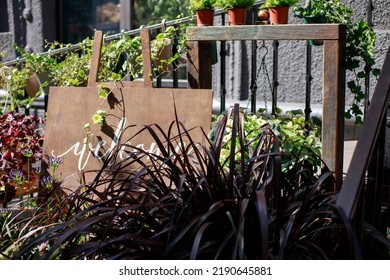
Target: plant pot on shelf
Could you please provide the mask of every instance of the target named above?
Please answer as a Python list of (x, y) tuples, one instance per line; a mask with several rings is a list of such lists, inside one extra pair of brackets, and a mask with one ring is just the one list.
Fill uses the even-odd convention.
[[(313, 16), (303, 17), (303, 19), (305, 24), (316, 24), (327, 23), (327, 19), (325, 15), (320, 15), (318, 16)], [(323, 40), (310, 40), (310, 45), (315, 46), (319, 46), (323, 44)]]
[(164, 38), (164, 43), (158, 48), (155, 59), (153, 61), (154, 64), (157, 68), (158, 73), (160, 74), (164, 72), (167, 72), (172, 70), (172, 66), (168, 61), (172, 56), (172, 40), (167, 38)]
[(49, 81), (49, 76), (45, 73), (40, 73), (38, 74), (34, 74), (30, 76), (25, 87), (25, 90), (29, 97), (34, 98), (38, 93), (43, 94), (48, 94), (48, 84), (47, 86), (43, 88), (42, 85), (43, 84), (47, 81)]
[(228, 15), (228, 19), (229, 25), (244, 25), (246, 21), (246, 15), (247, 9), (245, 8), (234, 8), (232, 9), (228, 9), (227, 11)]
[(210, 9), (205, 9), (207, 10), (198, 10), (196, 11), (197, 25), (200, 26), (213, 26), (214, 16), (214, 10)]
[(288, 18), (289, 8), (288, 6), (285, 6), (281, 7), (271, 7), (269, 8), (270, 20), (270, 24), (287, 24), (288, 22)]

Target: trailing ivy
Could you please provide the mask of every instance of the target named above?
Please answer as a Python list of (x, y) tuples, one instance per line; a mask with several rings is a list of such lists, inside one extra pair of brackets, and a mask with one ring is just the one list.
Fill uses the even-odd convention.
[(326, 18), (327, 16), (329, 23), (340, 23), (346, 25), (346, 70), (352, 73), (352, 77), (347, 83), (348, 88), (353, 95), (353, 100), (352, 104), (345, 114), (346, 119), (354, 118), (356, 124), (362, 124), (364, 116), (361, 108), (364, 106), (364, 101), (366, 97), (362, 85), (364, 82), (366, 75), (371, 72), (375, 77), (379, 77), (379, 69), (374, 68), (375, 63), (374, 50), (376, 35), (372, 28), (368, 23), (361, 19), (357, 21), (352, 20), (353, 13), (352, 9), (345, 5), (341, 5), (340, 0), (330, 0), (325, 3)]
[[(8, 89), (7, 91), (12, 92), (13, 101), (9, 109), (13, 111), (19, 107), (24, 107), (28, 108), (35, 99), (42, 93), (41, 89), (36, 93), (34, 97), (30, 97), (25, 94), (25, 88), (30, 77), (34, 74), (39, 74), (43, 73), (47, 76), (48, 80), (40, 85), (43, 90), (47, 85), (56, 86), (75, 87), (87, 85), (91, 58), (93, 41), (88, 37), (84, 41), (79, 43), (76, 49), (70, 45), (65, 45), (58, 42), (51, 42), (46, 44), (47, 53), (29, 53), (19, 46), (14, 46), (22, 59), (15, 64), (7, 68), (7, 73), (11, 74), (9, 81), (0, 76), (0, 88)], [(141, 36), (132, 36), (124, 34), (117, 39), (107, 42), (102, 47), (100, 65), (98, 73), (98, 81), (120, 81), (127, 78), (134, 79), (142, 78), (143, 74), (142, 45)], [(153, 77), (154, 79), (165, 72), (177, 69), (183, 62), (182, 58), (186, 52), (186, 38), (185, 34), (186, 24), (180, 24), (180, 17), (177, 21), (178, 27), (170, 26), (165, 31), (157, 34), (152, 37), (151, 46), (151, 56), (153, 64)], [(170, 57), (162, 59), (158, 57), (162, 48), (166, 47), (170, 48), (173, 41), (177, 50)], [(55, 50), (69, 48), (69, 51), (59, 52)], [(4, 106), (5, 100), (2, 105)]]

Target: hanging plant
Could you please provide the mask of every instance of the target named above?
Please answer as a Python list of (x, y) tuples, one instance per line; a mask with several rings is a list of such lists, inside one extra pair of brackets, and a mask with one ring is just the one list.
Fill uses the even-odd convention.
[(365, 21), (361, 19), (357, 21), (352, 20), (353, 10), (347, 6), (341, 4), (339, 0), (320, 1), (312, 0), (307, 3), (305, 7), (294, 7), (294, 12), (296, 16), (300, 17), (317, 15), (321, 14), (325, 15), (329, 23), (337, 23), (346, 25), (346, 70), (351, 73), (351, 77), (347, 82), (347, 86), (353, 96), (353, 100), (351, 105), (344, 114), (347, 119), (355, 118), (355, 124), (362, 124), (364, 116), (361, 108), (364, 107), (364, 103), (366, 96), (362, 85), (367, 75), (371, 72), (374, 77), (378, 77), (380, 70), (374, 67), (375, 63), (375, 59), (374, 48), (376, 39), (376, 35), (371, 26)]

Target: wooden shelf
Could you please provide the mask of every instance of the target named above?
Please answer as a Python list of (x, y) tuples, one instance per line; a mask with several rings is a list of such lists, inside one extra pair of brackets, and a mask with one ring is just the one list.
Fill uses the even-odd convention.
[(247, 25), (225, 26), (190, 27), (187, 28), (187, 41), (225, 41), (248, 40), (330, 40), (345, 40), (346, 36), (345, 26), (338, 24), (287, 24), (283, 25)]

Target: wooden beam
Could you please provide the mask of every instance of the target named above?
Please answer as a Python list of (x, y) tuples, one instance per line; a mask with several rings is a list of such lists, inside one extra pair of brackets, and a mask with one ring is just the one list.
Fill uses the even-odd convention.
[(102, 31), (97, 30), (99, 31), (95, 31), (94, 39), (93, 44), (93, 49), (91, 61), (89, 74), (88, 79), (88, 87), (93, 87), (96, 85), (98, 74), (98, 72), (100, 64), (101, 50), (103, 42), (103, 35)]
[(141, 33), (142, 49), (143, 68), (144, 70), (143, 76), (144, 80), (144, 86), (147, 87), (152, 87), (152, 69), (151, 56), (150, 37), (150, 33), (148, 28), (142, 28), (140, 32)]
[(331, 171), (335, 171), (335, 177), (337, 185), (341, 187), (343, 175), (344, 138), (345, 88), (345, 40), (330, 40), (324, 41), (323, 62), (323, 83), (322, 108), (323, 112), (322, 117), (322, 158)]
[(187, 27), (187, 41), (206, 41), (210, 40), (223, 41), (248, 40), (310, 40), (314, 39), (321, 40), (341, 40), (345, 39), (345, 26), (338, 24), (288, 24), (284, 25), (253, 25), (221, 26), (195, 27)]
[(211, 61), (212, 53), (211, 55), (212, 47), (211, 42), (208, 41), (204, 42), (199, 42), (193, 41), (187, 43), (188, 56), (187, 61), (187, 76), (188, 84), (189, 88), (196, 89), (212, 89), (212, 65)]

